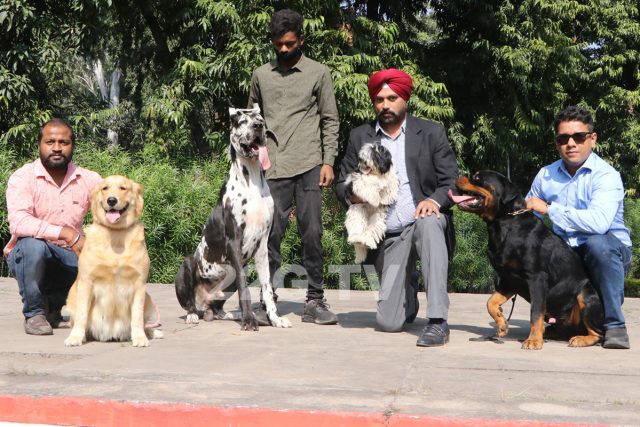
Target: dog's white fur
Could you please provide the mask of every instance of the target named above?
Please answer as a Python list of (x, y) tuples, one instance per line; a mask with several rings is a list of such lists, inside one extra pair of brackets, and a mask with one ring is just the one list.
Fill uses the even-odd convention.
[(145, 242), (144, 228), (139, 220), (143, 207), (142, 186), (122, 176), (109, 176), (92, 190), (92, 207), (93, 223), (85, 229), (86, 239), (78, 260), (78, 275), (68, 294), (66, 306), (71, 315), (72, 329), (64, 344), (68, 346), (82, 345), (88, 337), (101, 341), (132, 341), (133, 347), (149, 346), (149, 338), (162, 338), (161, 330), (145, 326), (153, 323), (158, 324), (157, 310), (146, 290), (146, 285), (150, 264)]
[(358, 169), (347, 177), (346, 184), (351, 187), (351, 192), (362, 199), (364, 203), (351, 204), (346, 213), (345, 225), (348, 235), (348, 243), (353, 244), (355, 249), (355, 263), (361, 263), (365, 260), (368, 249), (375, 249), (386, 233), (386, 218), (389, 205), (396, 201), (399, 188), (399, 183), (392, 163), (386, 173), (380, 173), (380, 167), (373, 156), (374, 150), (387, 150), (378, 143), (368, 143), (363, 145), (359, 153)]

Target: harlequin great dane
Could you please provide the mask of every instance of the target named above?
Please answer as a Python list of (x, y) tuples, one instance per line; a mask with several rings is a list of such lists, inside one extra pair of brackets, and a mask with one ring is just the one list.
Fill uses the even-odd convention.
[(229, 155), (231, 162), (228, 179), (222, 187), (217, 203), (203, 229), (201, 240), (194, 255), (186, 257), (175, 279), (176, 295), (182, 307), (187, 310), (186, 323), (198, 323), (200, 316), (206, 321), (217, 319), (237, 319), (236, 314), (223, 312), (223, 304), (237, 289), (239, 296), (241, 313), (239, 317), (242, 330), (258, 330), (258, 322), (250, 307), (251, 303), (244, 267), (250, 259), (254, 258), (268, 317), (274, 327), (291, 327), (290, 321), (277, 315), (269, 273), (267, 241), (273, 217), (274, 205), (263, 171), (270, 166), (265, 144), (267, 135), (275, 139), (275, 135), (266, 128), (257, 103), (250, 109), (229, 109), (231, 125)]

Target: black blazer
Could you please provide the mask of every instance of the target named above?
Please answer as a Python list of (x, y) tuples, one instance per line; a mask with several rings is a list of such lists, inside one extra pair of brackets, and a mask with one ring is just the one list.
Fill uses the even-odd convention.
[[(416, 205), (425, 199), (430, 198), (441, 204), (440, 211), (447, 217), (447, 230), (446, 234), (449, 257), (453, 256), (455, 241), (452, 217), (450, 209), (453, 204), (448, 197), (448, 191), (455, 188), (455, 182), (458, 175), (457, 163), (452, 149), (448, 141), (446, 130), (442, 125), (412, 116), (407, 114), (405, 141), (405, 159), (408, 177), (413, 198)], [(358, 153), (363, 144), (374, 141), (376, 137), (375, 126), (376, 122), (372, 122), (353, 129), (350, 134), (350, 140), (341, 164), (336, 186), (336, 193), (339, 200), (347, 206), (345, 180), (350, 173), (356, 169), (358, 161)]]

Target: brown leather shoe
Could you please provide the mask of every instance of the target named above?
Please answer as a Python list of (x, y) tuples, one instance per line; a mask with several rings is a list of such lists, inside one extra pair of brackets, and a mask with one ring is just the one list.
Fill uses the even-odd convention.
[(51, 326), (44, 315), (37, 315), (32, 317), (25, 320), (24, 327), (26, 334), (35, 335), (53, 335), (53, 331)]

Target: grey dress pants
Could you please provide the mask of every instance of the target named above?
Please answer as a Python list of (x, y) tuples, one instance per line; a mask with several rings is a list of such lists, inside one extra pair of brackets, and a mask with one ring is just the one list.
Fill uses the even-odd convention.
[(410, 275), (415, 269), (416, 259), (421, 261), (423, 280), (425, 284), (427, 296), (427, 317), (448, 319), (449, 298), (447, 293), (448, 255), (445, 239), (446, 218), (443, 214), (438, 220), (435, 214), (418, 219), (399, 234), (389, 234), (383, 242), (384, 250), (376, 319), (379, 329), (386, 332), (396, 332), (401, 331), (408, 317), (415, 312), (415, 303), (414, 294), (410, 284)]

